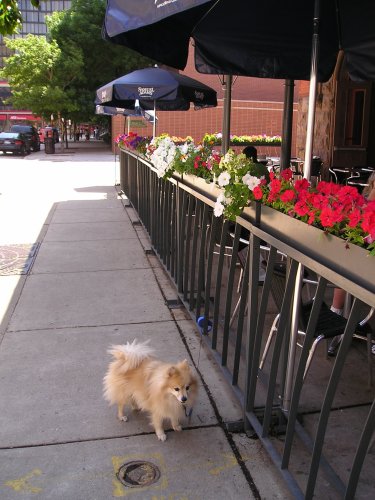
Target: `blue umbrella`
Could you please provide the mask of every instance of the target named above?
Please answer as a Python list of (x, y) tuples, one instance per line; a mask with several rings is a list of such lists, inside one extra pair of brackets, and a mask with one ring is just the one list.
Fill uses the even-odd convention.
[[(215, 90), (196, 80), (179, 73), (156, 67), (152, 67), (134, 71), (115, 80), (99, 88), (96, 93), (97, 97), (96, 103), (112, 107), (133, 108), (137, 99), (140, 107), (145, 110), (149, 110), (174, 111), (189, 110), (191, 102), (196, 109), (217, 106), (217, 95)], [(154, 136), (155, 134), (155, 120), (154, 122)]]
[[(133, 109), (129, 109), (116, 107), (105, 106), (96, 104), (95, 113), (99, 115), (106, 115), (108, 116), (123, 115), (127, 121), (127, 119), (133, 117), (142, 117), (147, 121), (153, 124), (157, 119), (153, 111), (147, 111), (141, 108), (137, 100)], [(128, 120), (128, 134), (129, 130), (130, 123)]]

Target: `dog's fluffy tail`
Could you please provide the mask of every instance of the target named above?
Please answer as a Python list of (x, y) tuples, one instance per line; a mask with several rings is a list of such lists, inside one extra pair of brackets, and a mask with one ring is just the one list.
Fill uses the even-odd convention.
[(141, 343), (137, 343), (136, 338), (133, 342), (122, 345), (116, 345), (112, 346), (108, 351), (113, 357), (122, 363), (121, 371), (124, 372), (137, 368), (143, 360), (149, 357), (154, 353), (153, 349), (149, 345), (149, 340), (145, 342)]

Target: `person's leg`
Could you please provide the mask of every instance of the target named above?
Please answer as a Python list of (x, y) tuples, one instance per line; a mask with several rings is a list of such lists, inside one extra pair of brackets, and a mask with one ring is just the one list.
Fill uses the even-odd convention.
[[(343, 315), (344, 306), (345, 304), (346, 294), (345, 290), (339, 288), (335, 288), (333, 298), (332, 304), (330, 309), (335, 313), (341, 316)], [(327, 354), (331, 357), (335, 355), (338, 348), (342, 339), (342, 335), (337, 335), (339, 336), (334, 337), (330, 343)]]
[(335, 288), (334, 290), (333, 299), (332, 303), (331, 310), (337, 314), (342, 315), (345, 303), (346, 294), (345, 290), (344, 290), (340, 288)]

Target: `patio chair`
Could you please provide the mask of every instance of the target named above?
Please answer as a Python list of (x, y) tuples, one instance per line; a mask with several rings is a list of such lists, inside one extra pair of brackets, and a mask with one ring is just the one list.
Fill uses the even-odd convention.
[(338, 184), (338, 180), (336, 172), (331, 168), (329, 168), (329, 177), (330, 181), (335, 183)]
[[(314, 355), (319, 343), (323, 340), (331, 339), (339, 335), (343, 334), (347, 323), (347, 319), (331, 311), (325, 302), (323, 301), (314, 334), (314, 341), (310, 349), (304, 372), (304, 380), (308, 372)], [(286, 262), (281, 262), (274, 266), (271, 289), (271, 294), (278, 309), (281, 310), (285, 290), (286, 278)], [(372, 385), (372, 361), (371, 357), (372, 339), (372, 330), (367, 321), (372, 313), (372, 309), (364, 320), (359, 323), (353, 337), (367, 339), (368, 367), (368, 379), (369, 385)], [(306, 335), (306, 330), (314, 300), (314, 298), (305, 303), (301, 303), (298, 334), (302, 337)], [(272, 341), (277, 331), (280, 313), (274, 320), (269, 333), (260, 363), (259, 368), (263, 369)], [(311, 280), (306, 277), (306, 281), (311, 284)], [(302, 344), (298, 342), (297, 345), (302, 348)]]

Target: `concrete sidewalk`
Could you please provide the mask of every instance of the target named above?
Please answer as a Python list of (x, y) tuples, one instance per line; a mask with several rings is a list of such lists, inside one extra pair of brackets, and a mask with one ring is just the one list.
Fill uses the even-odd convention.
[[(184, 308), (172, 306), (178, 297), (175, 290), (151, 249), (148, 237), (138, 222), (137, 214), (120, 198), (114, 185), (119, 174), (113, 155), (101, 142), (73, 144), (70, 149), (47, 155), (42, 151), (20, 160), (11, 158), (1, 159), (0, 225), (2, 262), (0, 313), (2, 317), (0, 355), (0, 496), (2, 500), (24, 499), (105, 500), (115, 497), (156, 500), (226, 500), (290, 498), (282, 480), (258, 441), (241, 434), (228, 434), (225, 423), (241, 420), (241, 410), (210, 356), (200, 342), (199, 333)], [(190, 421), (185, 422), (181, 434), (168, 430), (166, 443), (158, 441), (145, 415), (133, 413), (126, 424), (117, 420), (115, 409), (108, 406), (102, 395), (102, 380), (110, 359), (106, 349), (112, 344), (119, 344), (135, 339), (150, 339), (158, 357), (168, 361), (187, 359), (197, 369), (200, 382), (199, 398)], [(160, 479), (148, 486), (126, 487), (115, 477), (121, 465), (132, 461), (151, 462), (160, 470)], [(35, 260), (29, 260), (28, 272), (21, 275), (22, 249), (27, 249), (36, 242)], [(18, 254), (18, 267), (11, 261), (14, 254)]]

